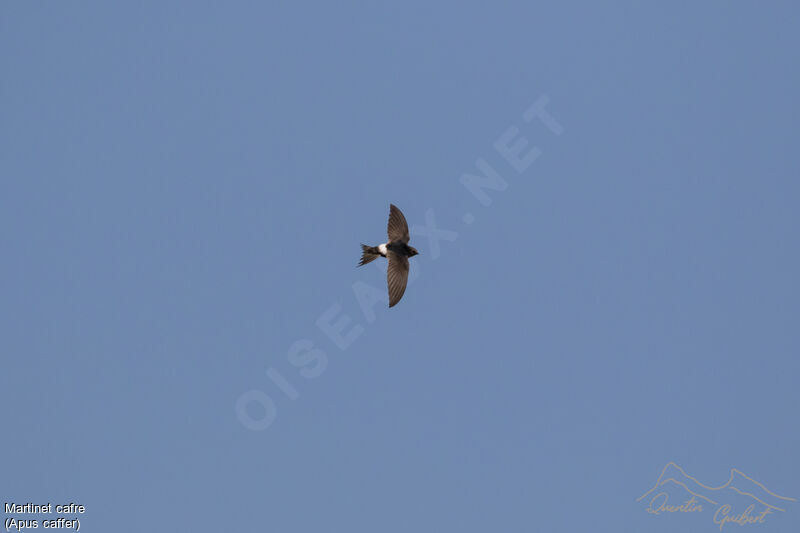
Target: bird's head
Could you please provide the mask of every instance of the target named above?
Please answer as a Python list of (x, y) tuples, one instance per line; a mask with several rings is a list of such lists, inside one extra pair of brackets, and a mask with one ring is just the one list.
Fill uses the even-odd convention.
[(410, 250), (409, 257), (412, 257), (419, 254), (419, 253), (415, 248), (411, 247), (409, 247)]

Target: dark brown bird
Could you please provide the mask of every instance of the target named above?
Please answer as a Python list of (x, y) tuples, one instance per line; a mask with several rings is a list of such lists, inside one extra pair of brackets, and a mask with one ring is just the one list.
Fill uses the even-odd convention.
[(389, 307), (396, 305), (402, 297), (406, 288), (409, 271), (409, 263), (408, 258), (418, 255), (418, 250), (407, 245), (410, 239), (407, 222), (401, 211), (394, 205), (390, 203), (390, 212), (388, 224), (388, 242), (374, 247), (361, 244), (362, 250), (362, 257), (358, 266), (363, 266), (380, 256), (388, 258), (387, 278), (389, 298)]

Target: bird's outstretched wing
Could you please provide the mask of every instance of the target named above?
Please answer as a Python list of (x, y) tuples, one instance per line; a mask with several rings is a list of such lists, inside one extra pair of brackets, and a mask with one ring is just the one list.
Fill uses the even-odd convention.
[(405, 291), (409, 273), (409, 262), (407, 257), (389, 251), (387, 255), (388, 261), (387, 277), (389, 298), (389, 307), (392, 307), (400, 301)]
[(399, 241), (407, 244), (409, 240), (409, 232), (407, 223), (405, 218), (401, 211), (397, 207), (390, 203), (390, 214), (387, 233), (388, 233), (389, 242), (395, 241)]

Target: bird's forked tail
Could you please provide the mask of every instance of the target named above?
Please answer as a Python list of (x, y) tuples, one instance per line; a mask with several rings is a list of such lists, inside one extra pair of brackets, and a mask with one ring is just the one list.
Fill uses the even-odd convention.
[(358, 266), (362, 266), (369, 263), (381, 255), (380, 254), (377, 247), (372, 247), (361, 244), (362, 252), (362, 256)]

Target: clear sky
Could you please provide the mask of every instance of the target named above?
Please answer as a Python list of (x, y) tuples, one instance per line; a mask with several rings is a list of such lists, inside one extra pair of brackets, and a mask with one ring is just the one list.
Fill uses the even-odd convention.
[[(391, 6), (368, 2), (4, 2), (0, 10), (0, 401), (3, 408), (1, 500), (85, 504), (84, 531), (443, 532), (718, 531), (710, 504), (701, 513), (648, 513), (643, 495), (671, 461), (709, 488), (724, 485), (734, 467), (778, 496), (800, 498), (798, 220), (800, 161), (798, 153), (800, 10), (795, 2), (509, 2), (404, 2)], [(383, 243), (390, 202), (402, 209), (412, 227), (412, 282), (398, 306), (386, 309), (384, 264), (356, 269), (361, 244)], [(725, 525), (723, 531), (799, 531), (800, 501), (779, 500), (786, 505), (759, 525)], [(493, 187), (465, 188), (481, 164), (497, 173)], [(537, 102), (545, 113), (524, 114)], [(733, 491), (718, 490), (720, 505)]]

